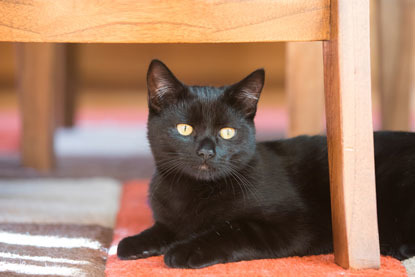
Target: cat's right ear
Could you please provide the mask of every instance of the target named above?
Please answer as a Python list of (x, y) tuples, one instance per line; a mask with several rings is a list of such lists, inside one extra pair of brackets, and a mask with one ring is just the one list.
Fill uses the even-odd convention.
[(175, 77), (165, 64), (158, 60), (153, 60), (150, 64), (147, 74), (148, 101), (149, 107), (152, 111), (159, 112), (164, 105), (172, 104), (172, 103), (177, 101), (178, 95), (184, 91), (184, 87), (182, 83)]

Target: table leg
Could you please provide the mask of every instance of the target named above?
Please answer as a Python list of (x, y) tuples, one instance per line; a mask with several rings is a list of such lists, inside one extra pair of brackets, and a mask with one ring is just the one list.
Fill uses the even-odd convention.
[(20, 101), (21, 121), (21, 152), (22, 162), (24, 166), (31, 167), (41, 171), (48, 171), (53, 168), (55, 159), (53, 145), (54, 121), (54, 93), (56, 86), (56, 68), (57, 44), (31, 43), (16, 43), (17, 61), (18, 87)]
[(75, 66), (76, 56), (76, 44), (56, 44), (57, 49), (56, 82), (57, 87), (55, 95), (56, 107), (56, 127), (73, 127), (74, 123), (75, 115), (77, 87), (77, 74)]

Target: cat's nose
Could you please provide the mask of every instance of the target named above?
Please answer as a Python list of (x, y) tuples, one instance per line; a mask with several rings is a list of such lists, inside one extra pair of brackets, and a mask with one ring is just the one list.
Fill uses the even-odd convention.
[(209, 138), (203, 138), (205, 139), (201, 140), (200, 144), (196, 152), (198, 156), (199, 156), (205, 160), (205, 161), (215, 156), (216, 152), (215, 151), (215, 144), (213, 140)]
[(209, 149), (203, 148), (199, 150), (198, 150), (197, 154), (201, 157), (205, 159), (203, 160), (207, 160), (215, 156), (215, 151), (213, 149)]

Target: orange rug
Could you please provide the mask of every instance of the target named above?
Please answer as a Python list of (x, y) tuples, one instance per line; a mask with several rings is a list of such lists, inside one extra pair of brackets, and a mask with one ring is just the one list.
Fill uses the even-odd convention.
[(151, 226), (152, 224), (151, 211), (147, 203), (147, 195), (148, 181), (134, 181), (124, 185), (123, 193), (112, 244), (109, 255), (106, 268), (106, 276), (110, 277), (133, 276), (150, 276), (150, 277), (161, 276), (235, 276), (319, 276), (407, 276), (405, 269), (399, 261), (390, 257), (381, 257), (381, 263), (382, 265), (380, 270), (345, 270), (335, 264), (333, 255), (323, 255), (303, 257), (294, 257), (278, 259), (247, 261), (225, 264), (220, 264), (201, 269), (170, 269), (164, 264), (161, 256), (131, 261), (122, 261), (117, 258), (116, 253), (116, 246), (121, 239), (126, 236), (135, 234)]

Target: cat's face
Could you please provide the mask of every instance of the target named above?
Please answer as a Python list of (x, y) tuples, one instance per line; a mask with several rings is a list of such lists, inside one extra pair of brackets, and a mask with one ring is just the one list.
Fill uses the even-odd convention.
[(255, 115), (257, 102), (264, 83), (264, 70), (257, 70), (237, 84), (220, 88), (212, 87), (187, 86), (178, 81), (165, 65), (159, 61), (155, 60), (150, 64), (147, 79), (149, 105), (148, 136), (157, 167), (160, 173), (171, 174), (172, 178), (181, 174), (185, 174), (200, 180), (213, 180), (227, 176), (236, 175), (235, 171), (243, 167), (251, 160), (255, 150), (255, 130), (253, 119)]

